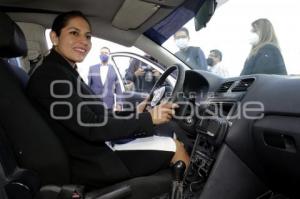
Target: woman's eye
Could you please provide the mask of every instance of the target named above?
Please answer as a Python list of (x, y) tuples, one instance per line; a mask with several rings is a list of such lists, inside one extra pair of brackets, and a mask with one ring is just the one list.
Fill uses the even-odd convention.
[(69, 33), (75, 36), (78, 36), (79, 34), (79, 33), (75, 31), (72, 31)]
[(89, 40), (91, 40), (91, 35), (86, 35), (86, 38)]

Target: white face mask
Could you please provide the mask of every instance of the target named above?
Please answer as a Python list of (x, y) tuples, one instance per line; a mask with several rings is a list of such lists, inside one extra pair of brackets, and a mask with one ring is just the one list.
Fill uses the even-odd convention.
[(179, 49), (183, 49), (187, 47), (188, 47), (188, 38), (179, 38), (181, 39), (176, 39), (175, 42), (177, 46)]
[(259, 37), (257, 33), (251, 32), (249, 35), (249, 43), (252, 45), (256, 45), (258, 43), (259, 39)]

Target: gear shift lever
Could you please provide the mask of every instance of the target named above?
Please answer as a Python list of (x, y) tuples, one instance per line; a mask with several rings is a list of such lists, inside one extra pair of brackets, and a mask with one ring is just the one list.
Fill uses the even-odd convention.
[(186, 167), (185, 163), (184, 162), (180, 160), (175, 163), (173, 167), (173, 176), (172, 187), (171, 198), (169, 199), (182, 199), (183, 197), (183, 180), (184, 174)]
[(184, 173), (186, 168), (186, 164), (182, 161), (180, 161), (182, 160), (178, 161), (174, 164), (173, 169), (173, 173), (174, 179), (178, 182), (182, 182), (184, 175)]

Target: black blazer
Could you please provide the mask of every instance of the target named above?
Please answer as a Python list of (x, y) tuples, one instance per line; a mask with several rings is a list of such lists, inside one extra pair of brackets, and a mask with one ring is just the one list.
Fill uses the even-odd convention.
[[(38, 67), (30, 78), (27, 88), (27, 94), (38, 106), (41, 111), (49, 117), (51, 117), (50, 122), (58, 136), (60, 137), (70, 157), (71, 167), (71, 174), (73, 183), (88, 184), (88, 185), (99, 186), (105, 185), (130, 177), (127, 169), (115, 153), (103, 143), (106, 141), (128, 138), (144, 137), (153, 135), (153, 125), (150, 113), (144, 113), (138, 114), (138, 117), (131, 117), (131, 119), (119, 119), (115, 118), (101, 105), (83, 104), (86, 103), (98, 103), (102, 100), (95, 97), (90, 97), (93, 93), (91, 89), (83, 82), (78, 73), (65, 59), (54, 50), (49, 54), (45, 59), (42, 65)], [(94, 124), (106, 121), (106, 125), (89, 127), (85, 124)], [(136, 114), (133, 112), (128, 113), (118, 113), (118, 115)], [(77, 110), (81, 105), (81, 111)], [(84, 125), (80, 125), (79, 119)], [(53, 84), (57, 80), (61, 81)]]
[(287, 75), (287, 73), (284, 61), (280, 51), (277, 47), (271, 44), (267, 44), (263, 46), (262, 46), (255, 55), (247, 59), (244, 65), (244, 67), (240, 75), (261, 74), (272, 74), (283, 75)]

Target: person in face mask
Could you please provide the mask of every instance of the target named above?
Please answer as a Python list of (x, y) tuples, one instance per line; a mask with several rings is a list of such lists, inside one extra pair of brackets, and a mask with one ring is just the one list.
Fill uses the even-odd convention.
[(102, 98), (104, 102), (108, 109), (113, 109), (117, 106), (115, 102), (116, 102), (115, 95), (113, 94), (121, 94), (121, 90), (120, 85), (118, 81), (117, 73), (116, 72), (111, 64), (109, 64), (110, 50), (108, 47), (102, 47), (100, 50), (100, 55), (99, 57), (100, 63), (92, 66), (90, 66), (88, 76), (88, 84), (95, 94)]
[(285, 65), (280, 49), (276, 35), (273, 26), (269, 20), (264, 18), (256, 20), (251, 24), (252, 28), (249, 34), (249, 42), (251, 46), (251, 49), (247, 59), (246, 60), (244, 66), (240, 75), (261, 74), (269, 74), (286, 75), (287, 73)]
[(208, 71), (218, 75), (222, 77), (228, 77), (228, 73), (227, 69), (220, 64), (220, 63), (222, 60), (222, 53), (221, 51), (217, 49), (212, 49), (214, 50), (211, 50), (209, 55), (207, 59), (208, 69)]
[[(143, 92), (148, 93), (150, 92), (161, 75), (159, 71), (156, 70), (149, 65), (137, 59), (133, 58), (127, 70), (126, 71), (125, 77), (126, 81), (131, 82), (134, 84), (134, 90), (138, 92)], [(158, 64), (159, 64), (157, 60), (151, 56), (149, 55), (144, 55), (144, 57)]]
[(180, 28), (174, 35), (174, 40), (176, 44), (176, 45), (179, 49), (179, 51), (175, 53), (175, 55), (193, 69), (199, 70), (203, 70), (207, 71), (207, 65), (204, 53), (200, 47), (189, 46), (189, 41), (190, 39), (188, 30), (185, 28)]

